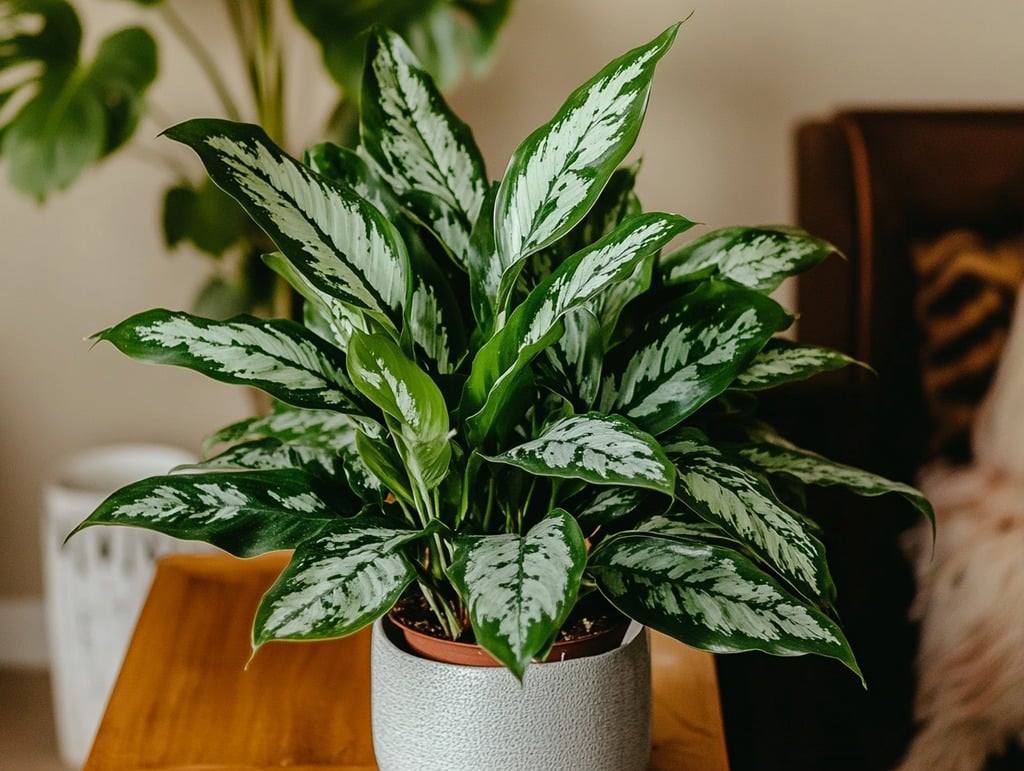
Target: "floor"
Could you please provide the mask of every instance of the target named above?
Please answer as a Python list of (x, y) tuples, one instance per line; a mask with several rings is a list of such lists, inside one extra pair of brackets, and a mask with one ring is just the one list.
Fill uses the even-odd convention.
[(0, 770), (5, 771), (68, 771), (59, 758), (57, 750), (48, 672), (40, 670), (0, 669)]

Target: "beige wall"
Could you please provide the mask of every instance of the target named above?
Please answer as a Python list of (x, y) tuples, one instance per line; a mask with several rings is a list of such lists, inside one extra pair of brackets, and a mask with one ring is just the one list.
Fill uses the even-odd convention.
[[(646, 158), (640, 190), (647, 208), (674, 210), (711, 225), (787, 221), (791, 214), (790, 133), (795, 120), (851, 104), (1018, 105), (1024, 102), (1023, 6), (1015, 0), (986, 0), (966, 6), (953, 0), (693, 0), (688, 4), (665, 0), (520, 0), (492, 75), (455, 95), (456, 110), (472, 124), (496, 177), (519, 139), (551, 115), (568, 91), (617, 54), (654, 36), (666, 25), (696, 9), (660, 69), (639, 151)], [(242, 416), (249, 405), (244, 395), (187, 372), (129, 362), (107, 345), (91, 349), (81, 338), (138, 310), (154, 306), (184, 307), (202, 278), (205, 262), (191, 254), (164, 255), (158, 234), (158, 196), (167, 178), (137, 155), (121, 155), (42, 209), (0, 188), (0, 252), (4, 267), (0, 299), (0, 599), (40, 592), (37, 526), (41, 487), (61, 457), (92, 444), (120, 440), (159, 440), (194, 448), (206, 430)], [(211, 99), (194, 85), (195, 72), (168, 51), (157, 100), (176, 119), (210, 112)], [(87, 5), (95, 33), (131, 8), (92, 0)], [(325, 105), (304, 86), (305, 107), (295, 114), (320, 116)], [(210, 13), (218, 4), (187, 0), (184, 11)], [(152, 124), (143, 131), (143, 143), (160, 128)], [(214, 18), (202, 27), (217, 32)]]

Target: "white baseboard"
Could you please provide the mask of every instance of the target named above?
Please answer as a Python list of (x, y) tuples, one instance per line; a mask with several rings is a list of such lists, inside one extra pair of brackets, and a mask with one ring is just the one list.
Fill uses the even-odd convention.
[(35, 597), (0, 599), (0, 667), (44, 669), (49, 667), (44, 610), (42, 598)]

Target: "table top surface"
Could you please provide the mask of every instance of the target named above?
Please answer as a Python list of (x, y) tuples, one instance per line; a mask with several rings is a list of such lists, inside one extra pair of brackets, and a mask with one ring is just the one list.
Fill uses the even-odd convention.
[[(283, 567), (288, 557), (277, 554), (245, 561), (221, 555), (177, 555), (162, 559), (84, 770), (139, 769), (183, 770), (264, 769), (371, 771), (375, 768), (370, 729), (369, 630), (346, 638), (319, 642), (274, 642), (263, 646), (250, 662), (250, 626), (259, 599)], [(653, 701), (652, 771), (729, 771), (713, 657), (655, 633), (652, 637)]]

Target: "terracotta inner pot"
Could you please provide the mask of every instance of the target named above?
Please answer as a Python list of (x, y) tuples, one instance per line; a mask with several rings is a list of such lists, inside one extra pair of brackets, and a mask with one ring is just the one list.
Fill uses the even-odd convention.
[[(387, 618), (399, 635), (388, 635), (408, 651), (428, 660), (467, 666), (496, 667), (503, 666), (481, 647), (474, 643), (460, 642), (433, 636), (406, 626), (396, 614), (389, 613)], [(545, 662), (561, 661), (601, 654), (617, 648), (622, 642), (629, 625), (627, 620), (620, 625), (571, 640), (556, 642)]]

